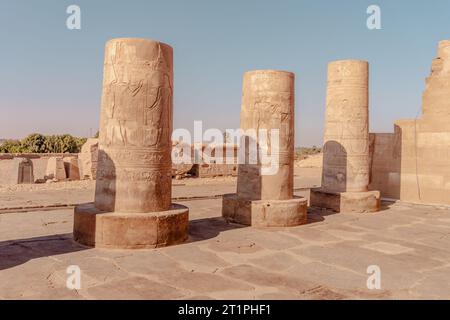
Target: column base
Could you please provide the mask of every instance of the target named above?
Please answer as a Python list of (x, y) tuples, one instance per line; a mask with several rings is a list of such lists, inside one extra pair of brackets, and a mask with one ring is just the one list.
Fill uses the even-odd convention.
[(103, 212), (97, 209), (93, 203), (80, 205), (75, 207), (74, 214), (74, 227), (73, 232), (74, 240), (84, 245), (100, 248), (117, 249), (142, 249), (155, 248), (178, 244), (187, 240), (188, 236), (189, 210), (187, 207), (173, 203), (169, 211), (145, 213)]
[(246, 200), (238, 198), (237, 194), (227, 194), (223, 196), (222, 207), (222, 215), (227, 221), (244, 225), (263, 228), (268, 227), (292, 227), (302, 225), (307, 223), (307, 200), (303, 198), (297, 197), (287, 200)]
[(336, 212), (368, 213), (380, 211), (380, 191), (356, 192), (347, 192), (337, 193), (325, 191), (320, 188), (315, 189), (311, 189), (310, 202), (310, 207), (318, 207), (330, 209)]

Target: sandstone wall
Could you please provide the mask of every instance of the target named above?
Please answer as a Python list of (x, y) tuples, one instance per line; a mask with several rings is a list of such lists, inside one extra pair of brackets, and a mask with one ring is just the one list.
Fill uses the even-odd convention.
[(441, 204), (450, 205), (450, 41), (440, 41), (438, 51), (438, 57), (433, 60), (430, 76), (426, 80), (426, 88), (423, 95), (422, 115), (419, 119), (395, 121), (395, 134), (372, 134), (372, 161), (371, 188), (379, 189), (385, 197), (400, 199), (404, 201), (431, 204)]
[[(196, 147), (191, 146), (191, 164), (179, 164), (173, 163), (172, 168), (174, 177), (178, 176), (183, 177), (188, 173), (192, 176), (200, 178), (207, 178), (221, 176), (237, 176), (237, 161), (238, 149), (236, 145), (232, 144), (216, 145), (215, 147), (204, 144)], [(228, 156), (232, 157), (234, 163), (229, 164), (225, 163), (215, 163), (218, 159), (215, 158), (222, 158), (222, 162), (227, 162), (223, 157)], [(196, 158), (198, 152), (196, 151), (201, 149), (205, 153), (205, 157), (211, 156), (211, 159), (205, 159), (201, 160)], [(173, 141), (173, 148), (180, 148), (183, 146)]]
[(369, 190), (379, 190), (383, 198), (400, 199), (400, 150), (398, 147), (399, 137), (394, 133), (370, 133), (370, 140), (371, 166), (371, 172)]
[(395, 122), (401, 133), (401, 147), (400, 151), (401, 157), (400, 199), (409, 202), (444, 204), (450, 205), (450, 122), (443, 120), (435, 119), (431, 121), (423, 119), (417, 120), (403, 120)]
[(381, 133), (371, 134), (371, 145), (372, 161), (370, 190), (380, 190), (384, 198), (399, 199), (403, 201), (430, 204), (443, 204), (450, 205), (450, 134), (449, 123), (444, 121), (428, 121), (419, 119), (417, 120), (401, 120), (396, 122), (395, 133)]

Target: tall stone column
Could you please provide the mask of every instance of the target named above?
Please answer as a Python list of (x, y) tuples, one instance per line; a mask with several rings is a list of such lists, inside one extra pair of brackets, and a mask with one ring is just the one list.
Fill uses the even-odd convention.
[(173, 100), (173, 51), (171, 46), (148, 39), (112, 39), (106, 44), (97, 172), (95, 203), (77, 206), (75, 210), (74, 225), (74, 238), (81, 243), (92, 246), (111, 248), (150, 248), (180, 243), (188, 238), (188, 208), (171, 203), (171, 144)]
[[(241, 157), (238, 172), (237, 194), (224, 195), (222, 212), (225, 219), (232, 222), (259, 227), (273, 227), (296, 226), (306, 223), (306, 199), (294, 197), (293, 192), (294, 125), (294, 74), (289, 72), (268, 70), (245, 72), (243, 83), (243, 92), (241, 114), (241, 127), (244, 137), (241, 141), (240, 152), (246, 156)], [(262, 155), (266, 154), (273, 160), (265, 162)], [(275, 136), (271, 134), (275, 129), (278, 133), (278, 139), (272, 140)], [(260, 149), (259, 154), (255, 154), (256, 148)], [(252, 163), (252, 157), (256, 160)]]
[(379, 210), (380, 196), (378, 191), (369, 191), (368, 187), (370, 180), (369, 127), (369, 103), (368, 86), (369, 66), (367, 61), (345, 60), (332, 62), (328, 65), (328, 76), (323, 156), (322, 188), (311, 190), (311, 205), (328, 208), (341, 212), (373, 212)]

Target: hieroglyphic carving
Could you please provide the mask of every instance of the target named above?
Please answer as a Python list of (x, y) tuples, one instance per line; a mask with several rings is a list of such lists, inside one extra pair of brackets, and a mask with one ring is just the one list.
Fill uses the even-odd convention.
[[(289, 72), (266, 70), (246, 72), (244, 76), (241, 115), (241, 126), (242, 130), (254, 129), (259, 134), (258, 130), (264, 129), (268, 130), (275, 129), (279, 130), (279, 139), (278, 143), (279, 149), (276, 155), (278, 160), (279, 166), (278, 172), (274, 175), (261, 175), (261, 163), (255, 166), (249, 165), (240, 165), (238, 173), (238, 197), (245, 199), (258, 200), (263, 199), (280, 200), (291, 199), (293, 195), (293, 165), (294, 143), (294, 74)], [(272, 144), (269, 133), (267, 139), (268, 152), (271, 150)]]
[(370, 177), (369, 140), (368, 115), (368, 63), (363, 61), (349, 60), (345, 61), (338, 61), (330, 63), (328, 69), (327, 102), (324, 141), (324, 165), (322, 180), (322, 186), (326, 191), (339, 192), (351, 191), (356, 192), (362, 192), (367, 191)]
[[(290, 154), (294, 146), (294, 120), (293, 116), (294, 94), (294, 90), (293, 86), (294, 80), (294, 75), (288, 72), (264, 70), (260, 71), (247, 72), (244, 76), (244, 81), (243, 96), (241, 114), (241, 129), (254, 129), (258, 132), (259, 129), (265, 129), (269, 130), (273, 128), (280, 130), (280, 138), (283, 142), (279, 147), (279, 154)], [(284, 163), (288, 164), (291, 159), (286, 159)], [(270, 149), (270, 134), (268, 138)]]
[(171, 46), (158, 42), (142, 39), (113, 39), (106, 44), (101, 121), (99, 145), (99, 169), (97, 173), (96, 206), (100, 209), (107, 211), (148, 212), (169, 210), (171, 202), (171, 151), (173, 80), (172, 62), (173, 54)]

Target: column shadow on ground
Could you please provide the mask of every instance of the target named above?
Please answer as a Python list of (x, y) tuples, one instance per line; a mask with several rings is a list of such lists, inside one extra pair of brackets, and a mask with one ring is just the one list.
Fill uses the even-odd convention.
[(212, 217), (208, 218), (205, 218), (194, 220), (189, 221), (189, 240), (185, 243), (191, 243), (211, 239), (217, 237), (220, 233), (235, 229), (245, 228), (248, 226), (244, 226), (236, 224), (231, 224), (227, 222), (224, 218), (220, 217)]
[[(71, 253), (91, 249), (74, 241), (71, 233), (61, 234), (10, 240), (0, 242), (0, 271), (15, 267), (23, 264), (34, 259)], [(220, 233), (235, 229), (250, 228), (246, 226), (235, 224), (230, 224), (220, 216), (191, 220), (189, 223), (189, 239), (184, 243), (192, 243), (207, 240), (217, 237)], [(324, 221), (326, 216), (337, 213), (326, 210), (316, 210), (308, 209), (308, 224), (318, 223)]]
[[(91, 247), (84, 246), (74, 241), (72, 233), (60, 234), (27, 238), (4, 241), (0, 242), (0, 271), (15, 267), (23, 264), (35, 259), (71, 253), (91, 249)], [(246, 227), (227, 223), (222, 217), (213, 217), (189, 221), (189, 239), (184, 243), (190, 243), (215, 238), (222, 232), (238, 228)]]
[(20, 239), (16, 240), (11, 240), (0, 242), (0, 271), (21, 265), (31, 260), (39, 258), (46, 257), (80, 251), (88, 249), (89, 248), (78, 244), (72, 240), (72, 233), (68, 234), (64, 234), (44, 236)]

